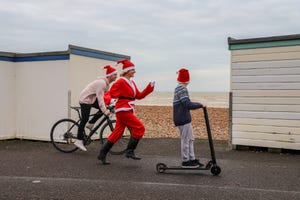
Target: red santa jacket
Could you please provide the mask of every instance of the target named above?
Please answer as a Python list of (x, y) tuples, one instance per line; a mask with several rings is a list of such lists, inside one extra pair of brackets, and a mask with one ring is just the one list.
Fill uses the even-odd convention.
[(110, 105), (112, 100), (111, 96), (109, 91), (105, 92), (105, 93), (103, 97), (105, 105)]
[(152, 92), (154, 89), (150, 82), (143, 91), (140, 92), (137, 87), (134, 81), (121, 77), (113, 84), (110, 90), (110, 94), (112, 98), (114, 98), (118, 99), (116, 103), (115, 110), (115, 112), (133, 110), (135, 105), (135, 99), (142, 99)]

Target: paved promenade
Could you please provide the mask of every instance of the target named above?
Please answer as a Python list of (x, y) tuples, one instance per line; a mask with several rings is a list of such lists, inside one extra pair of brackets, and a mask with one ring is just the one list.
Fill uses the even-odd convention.
[[(257, 199), (300, 200), (300, 155), (271, 153), (267, 152), (243, 151), (228, 150), (225, 142), (216, 142), (215, 147), (218, 165), (222, 168), (222, 173), (218, 176), (214, 176), (208, 171), (174, 171), (161, 174), (156, 172), (156, 163), (161, 162), (174, 165), (180, 164), (180, 139), (143, 139), (138, 147), (136, 154), (144, 158), (139, 161), (128, 159), (123, 156), (109, 155), (107, 159), (112, 163), (103, 167), (96, 158), (101, 144), (97, 142), (92, 143), (86, 152), (79, 151), (69, 154), (58, 152), (51, 143), (15, 140), (7, 141), (0, 141), (0, 199), (6, 200), (11, 199), (53, 199), (57, 200), (66, 199), (152, 199), (198, 199), (231, 199)], [(207, 162), (210, 158), (209, 150), (207, 141), (197, 141), (195, 145), (196, 154), (201, 156), (201, 162)]]

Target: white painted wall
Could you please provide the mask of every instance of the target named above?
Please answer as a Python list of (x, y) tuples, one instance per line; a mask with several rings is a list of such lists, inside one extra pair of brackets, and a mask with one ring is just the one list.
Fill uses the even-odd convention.
[(300, 55), (300, 46), (292, 46), (290, 47), (279, 47), (231, 51), (231, 81), (232, 103), (232, 144), (236, 145), (259, 146), (300, 150)]
[[(69, 50), (58, 55), (70, 54), (69, 60), (35, 61), (29, 61), (13, 62), (21, 60), (13, 59), (10, 61), (0, 61), (0, 90), (1, 94), (0, 103), (0, 139), (19, 138), (23, 139), (44, 140), (49, 141), (51, 129), (54, 123), (63, 118), (71, 118), (76, 120), (77, 114), (73, 111), (70, 116), (69, 106), (79, 106), (79, 94), (86, 85), (100, 76), (106, 75), (103, 66), (108, 65), (114, 66), (116, 62), (102, 59), (76, 55), (74, 54), (88, 55), (91, 50), (70, 45)], [(15, 54), (3, 52), (4, 57), (16, 56)], [(92, 54), (101, 54), (104, 52), (92, 50)], [(116, 56), (122, 58), (127, 56), (112, 54), (112, 57)], [(33, 53), (32, 55), (40, 56), (44, 54), (37, 54)]]
[(48, 61), (22, 62), (16, 63), (16, 111), (17, 115), (16, 120), (16, 138), (45, 140), (50, 140), (50, 130), (53, 124), (58, 120), (62, 118), (66, 118), (68, 115), (68, 87), (69, 77), (68, 72), (69, 60), (59, 61)]
[(16, 131), (15, 120), (16, 117), (15, 112), (16, 111), (15, 106), (16, 95), (15, 72), (15, 66), (13, 62), (0, 61), (0, 90), (1, 94), (0, 103), (0, 139), (6, 139), (15, 138)]
[[(69, 72), (70, 76), (69, 83), (69, 90), (71, 94), (71, 97), (70, 102), (71, 106), (79, 106), (79, 95), (82, 90), (86, 87), (86, 85), (98, 78), (96, 77), (104, 76), (106, 71), (102, 68), (106, 65), (110, 65), (113, 67), (115, 67), (116, 62), (114, 61), (105, 60), (101, 59), (82, 56), (71, 54), (70, 57), (70, 65)], [(76, 112), (72, 112), (72, 116), (73, 120), (77, 115)]]

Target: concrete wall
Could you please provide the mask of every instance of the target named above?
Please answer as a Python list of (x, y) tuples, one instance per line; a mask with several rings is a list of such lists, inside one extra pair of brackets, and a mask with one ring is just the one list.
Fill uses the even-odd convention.
[(16, 110), (15, 106), (16, 96), (16, 88), (15, 77), (16, 75), (15, 66), (13, 62), (4, 61), (0, 61), (0, 93), (1, 91), (0, 106), (0, 139), (6, 139), (15, 138), (16, 132), (15, 120), (16, 118)]

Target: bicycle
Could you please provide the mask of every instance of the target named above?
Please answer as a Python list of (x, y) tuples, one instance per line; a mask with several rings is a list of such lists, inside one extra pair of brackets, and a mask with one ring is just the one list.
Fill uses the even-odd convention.
[[(71, 153), (79, 149), (73, 144), (77, 139), (77, 131), (81, 120), (80, 107), (71, 107), (70, 108), (76, 111), (78, 115), (78, 120), (76, 121), (72, 119), (66, 118), (62, 119), (58, 121), (52, 126), (50, 134), (51, 142), (56, 149), (62, 152), (67, 153)], [(113, 130), (115, 126), (116, 120), (109, 117), (101, 113), (101, 117), (98, 119), (98, 123), (90, 131), (88, 135), (85, 134), (86, 131), (84, 129), (84, 142), (85, 146), (89, 145), (93, 140), (92, 135), (97, 134), (97, 130), (101, 127), (99, 137), (100, 142), (103, 144), (106, 140), (108, 136)], [(115, 154), (121, 154), (125, 149), (130, 137), (132, 133), (130, 129), (126, 128), (124, 131), (122, 138), (118, 141), (110, 151), (110, 153)], [(114, 110), (114, 106), (109, 106), (108, 108), (113, 114)], [(89, 117), (99, 114), (100, 110), (99, 112), (90, 115)]]

